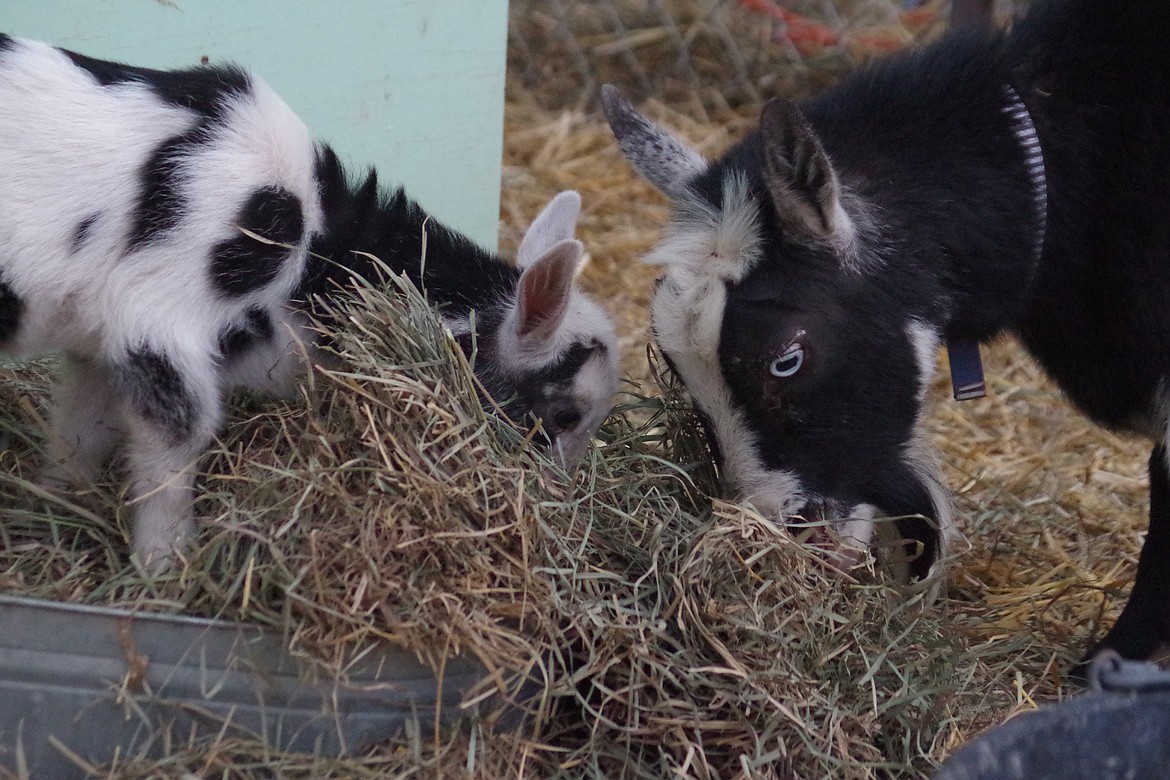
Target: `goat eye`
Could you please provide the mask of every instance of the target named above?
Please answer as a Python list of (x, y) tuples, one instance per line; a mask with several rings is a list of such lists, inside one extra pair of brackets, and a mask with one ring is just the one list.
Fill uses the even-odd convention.
[(774, 377), (785, 378), (793, 376), (801, 370), (805, 359), (805, 352), (802, 344), (794, 343), (787, 348), (784, 353), (771, 362), (769, 370)]

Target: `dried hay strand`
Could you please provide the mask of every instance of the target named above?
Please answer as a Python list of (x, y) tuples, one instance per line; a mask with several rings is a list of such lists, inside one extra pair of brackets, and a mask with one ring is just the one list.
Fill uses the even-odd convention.
[(101, 771), (112, 777), (181, 776), (183, 772), (244, 777), (262, 771), (285, 776), (347, 777), (445, 768), (487, 778), (501, 775), (871, 777), (882, 771), (925, 773), (940, 742), (955, 739), (952, 709), (963, 696), (976, 660), (953, 643), (943, 618), (886, 584), (880, 570), (861, 570), (854, 579), (831, 572), (792, 535), (746, 508), (704, 497), (714, 486), (700, 462), (695, 426), (677, 393), (632, 398), (603, 429), (600, 443), (574, 478), (564, 475), (531, 444), (532, 434), (482, 411), (470, 366), (420, 296), (401, 282), (388, 293), (367, 285), (340, 314), (347, 326), (336, 335), (339, 367), (316, 367), (302, 397), (286, 404), (250, 401), (237, 409), (199, 484), (200, 544), (176, 573), (145, 580), (126, 564), (125, 517), (115, 481), (58, 500), (28, 482), (41, 442), (23, 426), (24, 410), (44, 408), (43, 367), (11, 373), (0, 386), (7, 462), (19, 465), (4, 477), (4, 548), (0, 555), (0, 589), (51, 598), (259, 622), (283, 629), (292, 650), (338, 676), (372, 636), (397, 641), (439, 670), (449, 654), (471, 653), (491, 671), (481, 692), (511, 696), (531, 677), (542, 685), (520, 734), (492, 734), (476, 724), (446, 734), (406, 733), (367, 756), (341, 761), (277, 755), (235, 738), (176, 747), (164, 761), (126, 760)]

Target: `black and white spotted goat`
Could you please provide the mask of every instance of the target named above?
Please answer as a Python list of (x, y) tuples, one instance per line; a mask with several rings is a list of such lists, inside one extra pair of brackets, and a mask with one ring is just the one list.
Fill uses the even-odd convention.
[[(573, 237), (579, 206), (577, 193), (562, 193), (547, 206), (524, 237), (515, 268), (430, 219), (401, 192), (382, 191), (373, 175), (352, 186), (331, 149), (314, 144), (301, 120), (260, 80), (233, 66), (158, 72), (102, 61), (0, 34), (0, 352), (21, 356), (53, 350), (64, 353), (63, 375), (54, 394), (51, 480), (89, 481), (124, 438), (134, 499), (133, 546), (140, 560), (164, 563), (193, 530), (193, 467), (221, 422), (224, 393), (237, 386), (286, 393), (303, 365), (301, 343), (316, 343), (307, 315), (315, 296), (336, 296), (351, 273), (374, 281), (378, 271), (368, 252), (425, 288), (461, 341), (471, 342), (471, 310), (475, 310), (478, 375), (510, 414), (539, 416), (566, 464), (578, 457), (608, 410), (616, 384), (618, 356), (611, 322), (601, 308), (578, 290), (573, 279), (584, 249)], [(420, 259), (426, 230), (425, 272)]]
[(615, 137), (634, 166), (675, 202), (675, 217), (647, 261), (665, 266), (652, 311), (655, 337), (701, 410), (728, 482), (772, 517), (834, 520), (845, 547), (870, 543), (875, 517), (896, 518), (897, 531), (921, 550), (910, 571), (924, 577), (954, 532), (940, 472), (922, 429), (923, 398), (941, 341), (961, 352), (1006, 330), (1016, 333), (1076, 404), (1101, 425), (1152, 437), (1150, 526), (1128, 607), (1101, 645), (1137, 659), (1170, 638), (1170, 464), (1167, 457), (1170, 378), (1170, 4), (1129, 0), (1041, 0), (1007, 35), (983, 27), (960, 29), (932, 45), (875, 63), (801, 105), (777, 99), (763, 109), (760, 126), (713, 164), (638, 113), (610, 86), (602, 97)]

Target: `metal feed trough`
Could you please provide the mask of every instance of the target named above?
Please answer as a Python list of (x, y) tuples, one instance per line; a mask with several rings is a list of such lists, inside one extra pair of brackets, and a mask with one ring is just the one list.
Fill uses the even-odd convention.
[[(0, 596), (0, 769), (28, 777), (87, 777), (83, 763), (100, 766), (120, 757), (159, 756), (167, 745), (222, 736), (259, 739), (273, 751), (336, 757), (357, 754), (396, 734), (412, 722), (431, 725), (490, 710), (494, 702), (490, 697), (471, 710), (459, 707), (465, 696), (487, 675), (481, 666), (459, 658), (448, 662), (440, 680), (411, 654), (389, 644), (376, 645), (348, 669), (346, 681), (312, 680), (313, 666), (290, 655), (281, 634), (258, 626)], [(515, 709), (502, 712), (504, 722), (515, 722), (520, 712)]]

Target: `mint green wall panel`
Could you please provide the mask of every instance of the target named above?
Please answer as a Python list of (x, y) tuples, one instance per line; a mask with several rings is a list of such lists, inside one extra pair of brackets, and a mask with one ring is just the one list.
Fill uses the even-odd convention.
[(355, 170), (375, 165), (383, 183), (405, 185), (409, 194), (440, 219), (489, 247), (496, 246), (501, 168), (507, 0), (0, 0), (0, 32), (42, 40), (95, 57), (159, 68), (192, 66), (205, 57), (214, 62), (233, 61), (252, 69), (282, 95), (318, 137), (334, 146)]

